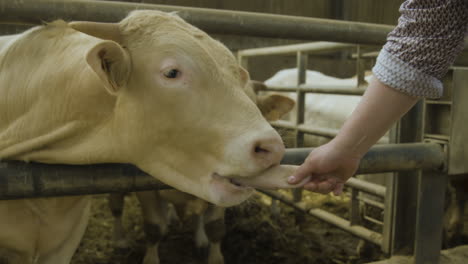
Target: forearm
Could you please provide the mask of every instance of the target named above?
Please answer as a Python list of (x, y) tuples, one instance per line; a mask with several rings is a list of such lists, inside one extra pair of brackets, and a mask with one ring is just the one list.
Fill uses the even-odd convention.
[(376, 143), (391, 127), (399, 119), (418, 101), (418, 98), (400, 92), (382, 83), (374, 78), (369, 85), (361, 101), (354, 111), (345, 123), (336, 137), (333, 142), (339, 146), (350, 151), (357, 157), (362, 157), (372, 145)]

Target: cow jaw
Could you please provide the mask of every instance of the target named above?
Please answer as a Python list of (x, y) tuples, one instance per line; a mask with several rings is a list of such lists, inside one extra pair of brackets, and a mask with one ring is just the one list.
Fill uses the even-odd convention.
[(291, 188), (297, 188), (303, 186), (309, 179), (309, 177), (297, 184), (292, 185), (287, 182), (287, 178), (293, 174), (297, 170), (298, 166), (290, 165), (276, 165), (265, 170), (256, 175), (251, 176), (223, 175), (216, 173), (211, 174), (212, 179), (210, 183), (212, 187), (213, 195), (215, 197), (219, 204), (226, 206), (234, 205), (247, 199), (252, 194), (255, 189), (268, 189)]

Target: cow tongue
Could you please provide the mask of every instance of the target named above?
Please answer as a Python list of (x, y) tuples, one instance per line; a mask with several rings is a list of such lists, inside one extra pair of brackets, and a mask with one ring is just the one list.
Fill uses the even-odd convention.
[(299, 183), (294, 185), (288, 183), (287, 178), (293, 174), (297, 170), (298, 166), (290, 165), (278, 165), (267, 170), (263, 172), (259, 175), (252, 177), (230, 177), (233, 181), (241, 184), (245, 186), (248, 186), (260, 189), (267, 189), (290, 188), (297, 188), (303, 186), (309, 179), (309, 177), (305, 179)]

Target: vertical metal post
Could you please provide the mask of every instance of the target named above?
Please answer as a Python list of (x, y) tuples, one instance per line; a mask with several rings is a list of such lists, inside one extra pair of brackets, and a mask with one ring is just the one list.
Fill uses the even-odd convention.
[[(295, 147), (304, 147), (304, 133), (297, 130), (297, 126), (304, 123), (305, 117), (305, 93), (297, 89), (297, 101), (296, 99), (297, 105), (296, 119), (295, 126), (296, 124), (295, 137), (295, 144), (294, 142)], [(308, 60), (308, 54), (301, 52), (297, 52), (297, 67), (298, 73), (297, 86), (299, 86), (306, 83), (306, 79)], [(293, 201), (298, 202), (302, 200), (302, 188), (293, 190)]]
[(362, 49), (361, 45), (357, 45), (356, 48), (356, 54), (357, 54), (356, 58), (356, 62), (357, 82), (357, 87), (360, 88), (366, 88), (368, 84), (365, 79), (365, 71), (366, 67), (365, 62), (366, 64), (365, 59), (362, 58)]
[[(297, 52), (297, 64), (298, 74), (297, 85), (298, 87), (306, 83), (306, 79), (308, 59), (308, 54), (301, 52)], [(296, 126), (304, 123), (305, 117), (305, 93), (297, 89), (297, 105), (296, 122), (295, 124)], [(296, 130), (296, 147), (302, 147), (304, 142), (303, 143), (304, 137), (304, 133)]]
[(358, 200), (359, 190), (355, 188), (352, 188), (351, 192), (350, 207), (350, 225), (357, 225), (361, 224), (360, 209), (360, 201)]
[(418, 196), (417, 202), (418, 211), (416, 217), (416, 227), (414, 249), (414, 264), (438, 264), (441, 249), (442, 241), (443, 218), (444, 210), (445, 193), (447, 182), (447, 177), (446, 173), (438, 173), (434, 171), (420, 171), (418, 177), (419, 181)]
[[(393, 206), (385, 209), (393, 211), (388, 213), (393, 217), (389, 223), (391, 226), (391, 247), (390, 254), (394, 254), (409, 255), (413, 253), (414, 243), (414, 237), (416, 228), (415, 223), (417, 207), (418, 175), (418, 171), (409, 171), (407, 172), (400, 172), (395, 174), (392, 190)], [(418, 142), (422, 142), (423, 132), (423, 102), (419, 102), (404, 116), (398, 124), (398, 131), (397, 140), (399, 143)]]
[[(392, 226), (393, 228), (392, 221), (394, 218), (394, 209), (395, 203), (394, 194), (395, 186), (396, 180), (395, 182), (396, 173), (390, 173), (385, 176), (385, 181), (386, 191), (384, 201), (384, 211), (383, 220), (384, 224), (383, 226), (382, 235), (383, 239), (381, 249), (385, 254), (390, 254), (392, 250)], [(398, 132), (399, 124), (395, 124), (389, 132), (389, 143), (398, 143)]]

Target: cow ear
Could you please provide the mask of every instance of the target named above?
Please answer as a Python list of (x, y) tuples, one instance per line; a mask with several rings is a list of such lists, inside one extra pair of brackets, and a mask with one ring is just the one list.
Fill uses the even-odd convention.
[(249, 83), (250, 77), (250, 76), (247, 70), (242, 67), (239, 67), (239, 73), (241, 81), (243, 86), (247, 85), (248, 81)]
[(113, 95), (117, 94), (126, 84), (129, 77), (131, 65), (130, 58), (126, 50), (117, 43), (113, 41), (102, 41), (89, 50), (86, 56), (87, 63), (103, 83), (108, 92)]
[(262, 96), (257, 99), (257, 104), (264, 117), (269, 121), (275, 121), (279, 119), (286, 114), (292, 110), (296, 102), (292, 99), (282, 95), (274, 94), (272, 95)]

